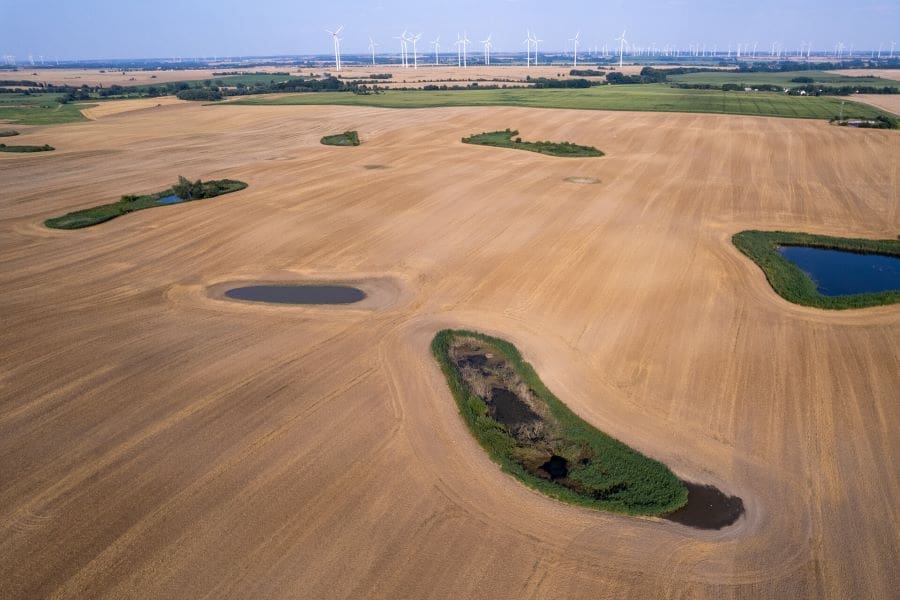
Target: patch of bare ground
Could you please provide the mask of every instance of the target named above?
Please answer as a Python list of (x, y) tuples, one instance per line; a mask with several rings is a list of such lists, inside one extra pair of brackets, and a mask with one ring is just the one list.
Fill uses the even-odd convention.
[(869, 104), (900, 116), (900, 94), (858, 94), (851, 97), (853, 100)]

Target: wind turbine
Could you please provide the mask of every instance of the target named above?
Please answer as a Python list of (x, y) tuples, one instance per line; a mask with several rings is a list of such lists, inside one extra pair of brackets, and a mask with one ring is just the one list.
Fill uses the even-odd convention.
[(527, 30), (525, 39), (523, 42), (526, 46), (526, 54), (527, 68), (530, 68), (531, 64), (531, 57), (530, 50), (531, 52), (532, 37), (530, 31), (531, 30)]
[(436, 39), (430, 42), (431, 45), (434, 46), (435, 58), (435, 66), (439, 65), (440, 35)]
[(574, 45), (574, 56), (573, 67), (577, 67), (577, 52), (579, 43), (580, 31), (576, 33), (575, 38), (570, 38), (569, 41), (572, 41)]
[(620, 42), (620, 53), (619, 68), (621, 69), (623, 66), (623, 57), (626, 41), (625, 35), (627, 31), (623, 30), (622, 35), (615, 39)]
[(380, 44), (374, 42), (373, 38), (369, 36), (369, 44), (368, 48), (370, 51), (372, 55), (372, 64), (375, 65), (376, 63), (375, 55), (375, 51), (376, 47), (380, 45)]
[(457, 34), (457, 39), (455, 43), (457, 48), (458, 58), (458, 68), (462, 68), (462, 48), (463, 42), (458, 32)]
[(532, 41), (534, 48), (534, 63), (536, 67), (538, 63), (538, 44), (543, 42), (544, 41), (536, 38), (537, 37), (532, 37)]
[(326, 29), (324, 30), (332, 36), (333, 40), (335, 55), (335, 60), (336, 70), (340, 72), (341, 68), (340, 45), (341, 38), (338, 37), (339, 33), (343, 30), (344, 25), (342, 25), (334, 31)]
[(463, 68), (467, 68), (467, 47), (472, 41), (468, 39), (466, 30), (464, 32), (463, 37), (461, 41), (462, 46), (463, 60)]
[(413, 46), (414, 68), (417, 69), (417, 51), (416, 47), (417, 43), (421, 38), (421, 34), (416, 34), (408, 39), (412, 42)]
[(400, 40), (401, 48), (401, 58), (403, 67), (408, 67), (407, 56), (407, 30), (404, 30), (400, 36), (394, 36), (394, 39)]
[(892, 41), (891, 44), (890, 54), (889, 58), (892, 59), (893, 59), (894, 55), (894, 51), (897, 43)]
[(491, 43), (492, 34), (490, 34), (486, 40), (481, 41), (484, 47), (484, 65), (490, 65), (490, 51), (492, 47), (492, 41)]

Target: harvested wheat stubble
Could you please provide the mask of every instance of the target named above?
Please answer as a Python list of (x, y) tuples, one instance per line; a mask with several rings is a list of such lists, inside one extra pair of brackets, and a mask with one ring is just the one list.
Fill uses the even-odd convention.
[[(900, 494), (900, 406), (896, 401), (900, 312), (896, 306), (828, 313), (784, 302), (729, 240), (739, 230), (778, 228), (880, 240), (900, 232), (895, 165), (900, 164), (898, 132), (849, 131), (814, 121), (682, 114), (616, 113), (498, 107), (406, 111), (349, 107), (208, 107), (181, 104), (52, 128), (54, 147), (79, 149), (40, 160), (0, 160), (0, 316), (0, 524), (0, 598), (165, 597), (723, 598), (891, 598), (899, 586), (900, 534), (892, 524)], [(585, 421), (670, 466), (677, 476), (741, 493), (748, 515), (727, 530), (698, 532), (664, 520), (613, 515), (551, 501), (496, 469), (463, 424), (428, 349), (436, 330), (465, 326), (509, 337), (552, 389)], [(221, 281), (266, 281), (278, 269), (314, 281), (322, 271), (346, 281), (387, 272), (409, 290), (405, 300), (371, 311), (264, 307), (208, 297), (207, 287)], [(109, 226), (62, 233), (41, 227), (43, 220), (131, 190), (152, 190), (178, 176), (172, 164), (198, 178), (234, 177), (251, 184), (238, 198), (135, 213)], [(591, 175), (604, 180), (602, 202), (562, 179), (573, 174), (572, 162), (525, 153), (462, 148), (459, 137), (512, 124), (536, 139), (601, 140), (608, 157), (593, 161)], [(356, 161), (392, 165), (376, 176), (338, 160), (318, 140), (348, 123), (362, 123), (379, 138), (352, 151)]]

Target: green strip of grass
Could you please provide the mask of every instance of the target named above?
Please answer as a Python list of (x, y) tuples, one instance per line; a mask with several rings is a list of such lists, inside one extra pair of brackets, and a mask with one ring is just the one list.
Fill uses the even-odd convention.
[(192, 183), (182, 178), (178, 184), (161, 192), (148, 195), (125, 195), (117, 202), (72, 212), (59, 217), (48, 219), (43, 223), (49, 228), (72, 230), (83, 228), (99, 224), (128, 213), (165, 205), (160, 203), (160, 199), (170, 196), (177, 196), (184, 199), (182, 203), (215, 197), (245, 189), (248, 185), (244, 182), (227, 179), (203, 182), (199, 181)]
[(343, 133), (331, 135), (323, 137), (320, 141), (323, 145), (342, 146), (359, 146), (361, 142), (357, 131), (347, 131)]
[(16, 124), (43, 125), (68, 123), (87, 120), (80, 111), (97, 105), (72, 103), (62, 104), (57, 101), (61, 94), (36, 93), (32, 94), (0, 94), (0, 121), (10, 121)]
[(900, 240), (874, 240), (834, 237), (792, 232), (743, 231), (734, 235), (732, 240), (736, 247), (755, 262), (763, 271), (772, 288), (786, 300), (801, 305), (834, 310), (851, 309), (900, 303), (900, 291), (892, 291), (841, 296), (826, 296), (817, 291), (815, 282), (793, 263), (782, 256), (778, 251), (779, 246), (806, 246), (863, 253), (882, 254), (900, 257)]
[(0, 130), (0, 137), (10, 137), (19, 135), (19, 132), (15, 130)]
[(55, 148), (46, 144), (41, 146), (28, 145), (9, 146), (0, 142), (0, 152), (19, 153), (29, 153), (51, 151), (55, 150)]
[[(661, 84), (640, 85), (609, 85), (580, 89), (549, 89), (515, 88), (483, 90), (411, 91), (391, 90), (378, 94), (361, 95), (342, 92), (326, 92), (272, 96), (253, 96), (230, 102), (224, 105), (344, 105), (392, 108), (426, 108), (460, 106), (518, 106), (542, 108), (737, 114), (741, 115), (828, 119), (840, 113), (842, 97), (798, 97), (766, 92), (751, 93), (671, 88)], [(890, 114), (869, 105), (847, 101), (843, 114), (871, 118)]]
[(577, 145), (567, 142), (556, 143), (547, 141), (535, 142), (523, 142), (520, 137), (512, 138), (520, 133), (516, 130), (505, 129), (505, 131), (487, 132), (461, 139), (463, 143), (530, 151), (547, 155), (559, 157), (599, 157), (605, 154), (594, 147)]
[[(497, 464), (524, 483), (554, 498), (577, 505), (635, 515), (660, 515), (675, 511), (687, 503), (687, 488), (665, 465), (647, 457), (586, 423), (570, 410), (546, 388), (532, 367), (509, 342), (475, 332), (458, 330), (441, 330), (432, 341), (431, 349), (445, 376), (462, 416), (473, 435)], [(594, 489), (605, 489), (613, 491), (603, 499), (582, 494), (572, 489), (533, 475), (515, 460), (516, 442), (505, 427), (490, 417), (484, 401), (469, 390), (450, 357), (450, 341), (455, 336), (471, 337), (480, 340), (501, 353), (539, 400), (545, 403), (560, 426), (560, 437), (573, 447), (589, 447), (594, 458), (590, 465), (576, 467), (582, 471), (573, 474)]]

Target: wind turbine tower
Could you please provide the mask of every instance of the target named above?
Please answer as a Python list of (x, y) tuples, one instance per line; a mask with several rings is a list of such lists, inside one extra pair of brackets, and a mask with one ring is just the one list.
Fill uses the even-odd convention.
[(417, 43), (421, 38), (421, 34), (417, 34), (410, 37), (409, 41), (411, 41), (413, 45), (414, 68), (417, 69)]
[(532, 40), (530, 30), (527, 30), (525, 39), (523, 43), (526, 45), (526, 54), (527, 68), (530, 68), (531, 64), (531, 53), (530, 55)]
[(573, 67), (577, 67), (577, 54), (579, 43), (580, 31), (576, 33), (575, 38), (570, 38), (569, 41), (573, 42), (574, 52)]
[(400, 36), (394, 36), (394, 39), (400, 40), (401, 48), (401, 60), (403, 68), (408, 66), (407, 55), (408, 46), (407, 45), (407, 30), (404, 30)]
[(463, 68), (467, 68), (467, 47), (472, 41), (468, 39), (466, 30), (464, 32), (463, 37), (461, 41), (462, 45), (463, 63)]
[(326, 29), (325, 31), (331, 35), (333, 40), (335, 56), (335, 67), (337, 71), (341, 71), (341, 67), (340, 44), (341, 38), (338, 37), (339, 33), (343, 30), (344, 25), (342, 25), (334, 31)]
[(620, 50), (619, 54), (620, 54), (619, 66), (620, 70), (623, 66), (623, 58), (625, 46), (627, 42), (625, 37), (626, 33), (624, 29), (620, 37), (615, 39), (620, 42)]
[(374, 42), (373, 38), (369, 36), (369, 44), (368, 49), (370, 50), (372, 57), (372, 65), (376, 65), (375, 51), (376, 47), (380, 45), (380, 44)]
[(429, 43), (434, 47), (435, 59), (435, 66), (439, 65), (440, 35), (434, 40)]
[(484, 65), (490, 65), (490, 52), (492, 47), (492, 43), (491, 39), (493, 34), (489, 34), (488, 38), (482, 41), (481, 42), (484, 48)]

